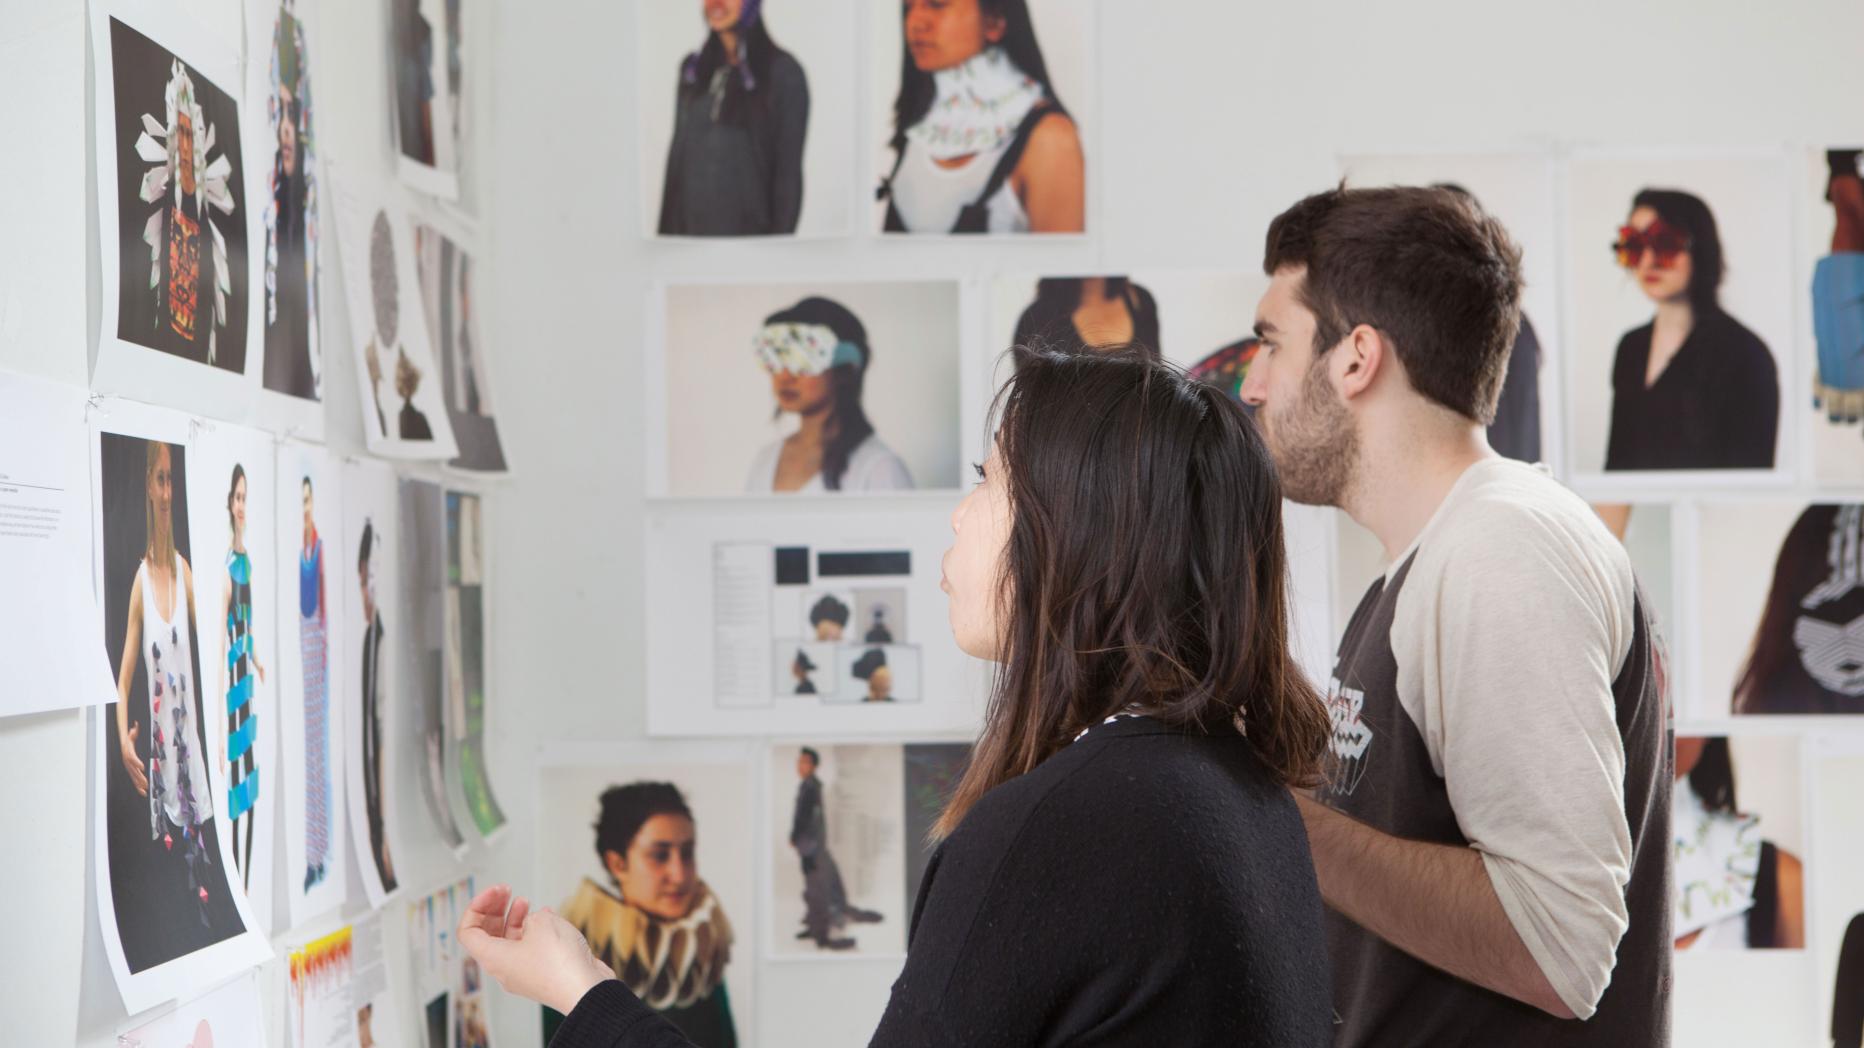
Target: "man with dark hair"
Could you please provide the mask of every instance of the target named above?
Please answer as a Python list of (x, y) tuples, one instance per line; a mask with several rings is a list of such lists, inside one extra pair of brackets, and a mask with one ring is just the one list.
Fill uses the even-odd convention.
[(1473, 202), (1440, 188), (1325, 191), (1302, 200), (1270, 224), (1264, 266), (1272, 281), (1256, 312), (1262, 348), (1244, 383), (1291, 499), (1339, 507), (1378, 537), (1392, 565), (1355, 610), (1341, 642), (1329, 691), (1334, 771), (1323, 788), (1299, 799), (1325, 900), (1341, 1045), (1663, 1046), (1669, 1044), (1670, 924), (1667, 750), (1657, 644), (1625, 552), (1585, 503), (1537, 468), (1498, 457), (1485, 440), (1520, 319), (1520, 253), (1504, 229)]
[(838, 867), (828, 848), (828, 835), (820, 781), (816, 776), (821, 757), (814, 748), (802, 747), (797, 758), (796, 771), (801, 780), (794, 809), (790, 844), (799, 854), (804, 880), (803, 898), (806, 909), (798, 939), (812, 939), (819, 948), (838, 951), (852, 949), (857, 943), (851, 938), (837, 934), (848, 922), (871, 923), (883, 919), (879, 913), (850, 906)]

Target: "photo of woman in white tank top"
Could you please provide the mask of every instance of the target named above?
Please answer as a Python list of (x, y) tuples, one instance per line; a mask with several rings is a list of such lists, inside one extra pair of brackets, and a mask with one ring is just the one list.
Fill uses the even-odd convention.
[(888, 203), (884, 230), (905, 233), (1082, 233), (1085, 228), (1085, 161), (1078, 128), (1056, 93), (1025, 0), (908, 0), (903, 6), (903, 52), (899, 90), (893, 105), (892, 172), (881, 182), (880, 197)]

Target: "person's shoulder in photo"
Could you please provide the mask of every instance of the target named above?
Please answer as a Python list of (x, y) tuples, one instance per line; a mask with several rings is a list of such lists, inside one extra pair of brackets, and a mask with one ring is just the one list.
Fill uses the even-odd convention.
[(904, 461), (884, 443), (862, 405), (863, 380), (874, 356), (864, 324), (846, 307), (828, 298), (810, 297), (770, 316), (755, 337), (755, 349), (770, 378), (777, 413), (796, 416), (797, 430), (764, 446), (753, 459), (745, 487), (749, 494), (895, 491), (913, 489), (914, 481)]
[(894, 233), (1082, 233), (1085, 228), (1085, 156), (1078, 127), (1054, 88), (1026, 0), (907, 0), (901, 23), (902, 62), (891, 131), (892, 169), (879, 190), (888, 205), (882, 228)]
[(707, 30), (702, 45), (681, 61), (675, 89), (674, 129), (668, 151), (657, 229), (662, 236), (758, 236), (795, 234), (804, 194), (803, 157), (810, 107), (807, 75), (798, 60), (775, 42), (766, 21), (763, 0), (701, 0), (695, 7)]

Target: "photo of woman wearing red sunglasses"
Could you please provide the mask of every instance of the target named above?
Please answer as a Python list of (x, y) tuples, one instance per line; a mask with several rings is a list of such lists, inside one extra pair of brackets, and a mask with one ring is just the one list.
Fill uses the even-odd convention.
[(1612, 373), (1613, 394), (1605, 467), (1606, 471), (1771, 469), (1774, 464), (1780, 406), (1777, 367), (1764, 341), (1723, 309), (1718, 298), (1725, 266), (1714, 215), (1700, 198), (1679, 190), (1646, 188), (1635, 195), (1629, 216), (1611, 244), (1617, 262), (1656, 306), (1652, 321), (1625, 334), (1618, 343)]

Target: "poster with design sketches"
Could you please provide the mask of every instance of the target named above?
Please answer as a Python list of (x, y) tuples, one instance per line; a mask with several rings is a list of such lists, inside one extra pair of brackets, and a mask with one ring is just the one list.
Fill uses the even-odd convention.
[(190, 523), (196, 557), (192, 560), (207, 722), (214, 740), (210, 753), (226, 790), (219, 803), (231, 845), (238, 888), (247, 896), (262, 931), (269, 931), (273, 917), (274, 852), (279, 837), (277, 791), (280, 785), (277, 646), (280, 638), (276, 585), (288, 576), (275, 554), (277, 536), (276, 443), (270, 434), (217, 422), (196, 424), (188, 471)]
[(113, 670), (95, 657), (103, 642), (100, 611), (90, 586), (72, 584), (90, 577), (92, 559), (91, 492), (86, 392), (80, 388), (0, 373), (0, 575), (20, 592), (38, 595), (38, 599), (0, 602), (0, 634), (12, 638), (16, 686), (0, 691), (0, 718), (114, 701)]
[(340, 906), (347, 897), (348, 828), (346, 823), (345, 714), (340, 676), (348, 627), (345, 592), (353, 573), (344, 568), (342, 476), (335, 456), (315, 445), (289, 442), (279, 445), (276, 479), (276, 554), (286, 567), (280, 578), (276, 616), (279, 627), (277, 657), (285, 861), (283, 876), (292, 928)]
[(366, 1048), (402, 1044), (404, 1027), (390, 984), (382, 921), (373, 916), (291, 949), (287, 957), (289, 1048)]
[(115, 701), (92, 712), (94, 767), (92, 824), (98, 910), (107, 960), (127, 1010), (133, 1014), (168, 999), (187, 995), (261, 962), (272, 954), (237, 883), (230, 822), (220, 801), (229, 794), (220, 775), (202, 670), (213, 662), (203, 654), (194, 543), (188, 510), (189, 422), (177, 412), (112, 399), (99, 406), (92, 427), (93, 576), (102, 588), (103, 661), (116, 675)]
[(366, 194), (355, 182), (339, 182), (334, 197), (365, 443), (371, 453), (387, 458), (450, 460), (457, 452), (446, 412), (414, 263), (414, 241), (406, 210), (389, 196)]
[(426, 319), (439, 365), (446, 409), (459, 453), (448, 465), (479, 473), (502, 474), (509, 470), (494, 415), (491, 372), (484, 311), (491, 295), (484, 291), (484, 274), (476, 256), (456, 237), (434, 225), (422, 222), (414, 225), (416, 261)]
[(448, 885), (408, 904), (407, 925), (415, 1002), (416, 1039), (412, 1043), (421, 1048), (489, 1048), (490, 1040), (486, 1001), (486, 980), (476, 961), (458, 946), (454, 933), (474, 891), (474, 879), (470, 877)]
[(451, 202), (459, 197), (465, 63), (465, 4), (459, 0), (394, 0), (389, 6), (390, 75), (398, 173), (410, 187)]
[(150, 0), (104, 0), (91, 6), (91, 35), (95, 56), (96, 201), (102, 250), (99, 343), (91, 386), (98, 391), (235, 420), (249, 418), (261, 350), (252, 344), (249, 315), (256, 254), (248, 243), (254, 220), (241, 135), (239, 53), (175, 7)]
[(966, 769), (970, 754), (969, 743), (831, 744), (813, 741), (772, 746), (767, 767), (769, 896), (766, 907), (768, 955), (778, 959), (903, 956), (911, 913), (932, 849), (927, 837)]
[(142, 1024), (119, 1035), (117, 1048), (229, 1048), (233, 1046), (264, 1048), (271, 1042), (264, 1019), (258, 977), (255, 973), (246, 973), (216, 989), (180, 1003), (160, 1018)]
[[(555, 746), (540, 754), (537, 799), (538, 878), (533, 906), (550, 906), (579, 928), (596, 953), (634, 992), (699, 1044), (747, 1043), (755, 1027), (757, 966), (754, 954), (756, 766), (752, 749), (740, 743), (654, 742), (622, 745), (577, 743)], [(562, 1020), (547, 1009), (543, 1021), (546, 1041)]]
[(950, 637), (939, 562), (949, 543), (949, 525), (942, 514), (720, 514), (668, 508), (653, 514), (648, 525), (648, 630), (649, 732), (658, 735), (735, 735), (800, 732), (967, 733), (975, 730), (982, 709), (982, 665), (963, 657)]
[(407, 750), (397, 730), (409, 723), (402, 706), (406, 699), (399, 658), (402, 602), (400, 598), (399, 484), (393, 469), (376, 462), (354, 462), (342, 467), (345, 560), (331, 578), (339, 580), (351, 636), (345, 638), (341, 686), (334, 693), (343, 696), (344, 760), (351, 840), (370, 907), (379, 908), (396, 892), (400, 807), (393, 793), (402, 779), (397, 766)]
[(251, 344), (261, 349), (261, 386), (266, 424), (280, 423), (313, 440), (323, 437), (325, 361), (320, 308), (327, 290), (320, 252), (327, 238), (317, 104), (312, 88), (311, 44), (317, 5), (299, 0), (244, 0), (247, 50), (245, 128), (251, 154), (247, 166), (247, 197), (252, 203), (252, 252), (257, 261), (251, 299)]

